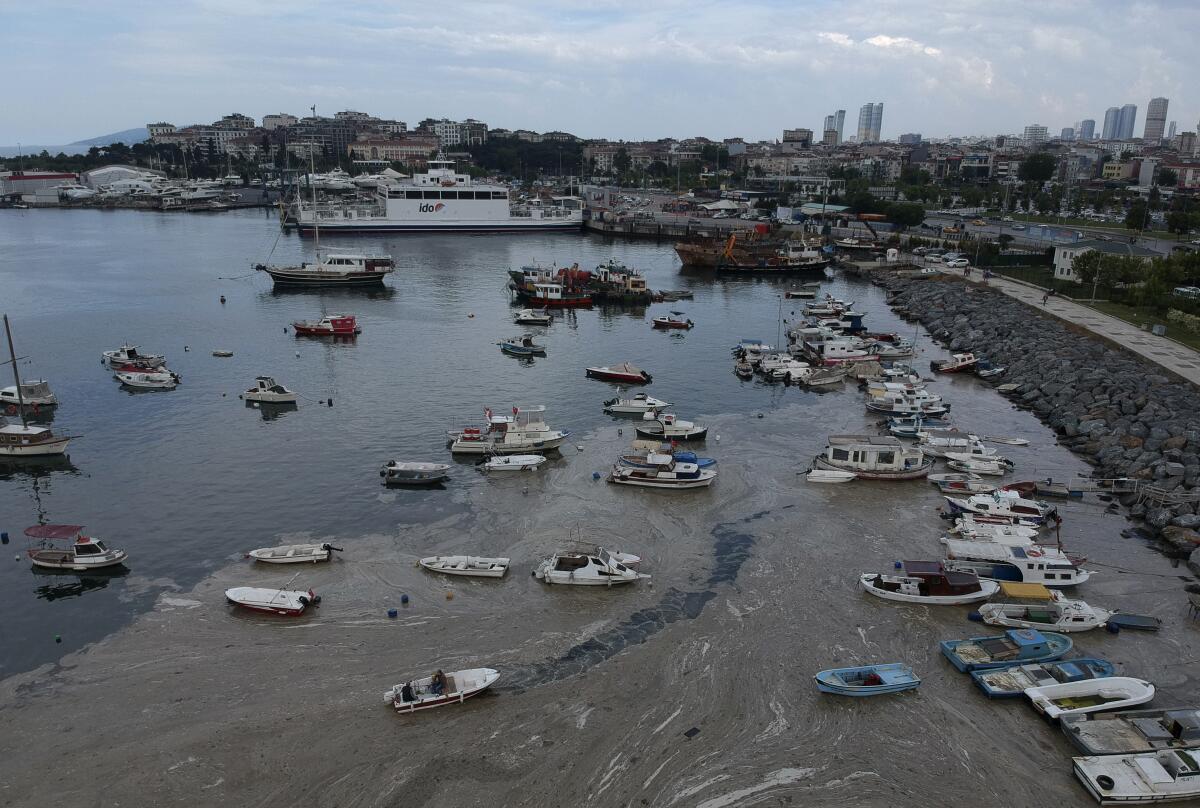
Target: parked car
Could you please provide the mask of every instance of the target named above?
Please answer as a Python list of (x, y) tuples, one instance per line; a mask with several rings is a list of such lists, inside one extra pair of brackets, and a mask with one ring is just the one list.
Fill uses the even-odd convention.
[(1009, 216), (1004, 216), (1001, 221), (1006, 223), (1010, 223), (1014, 221), (1013, 217)]
[(986, 226), (986, 222), (981, 218), (977, 218), (969, 222), (975, 226)]
[(953, 259), (945, 260), (944, 262), (946, 266), (954, 268), (963, 268), (969, 266), (969, 261), (965, 258), (955, 258)]
[(1026, 230), (1026, 226), (1022, 224), (1013, 224), (1011, 229), (1018, 231), (1022, 231)]
[(916, 247), (911, 251), (913, 255), (920, 256), (924, 256), (929, 252), (929, 248), (925, 247)]
[(943, 261), (943, 257), (941, 254), (927, 253), (925, 257), (927, 261), (934, 263), (940, 263)]

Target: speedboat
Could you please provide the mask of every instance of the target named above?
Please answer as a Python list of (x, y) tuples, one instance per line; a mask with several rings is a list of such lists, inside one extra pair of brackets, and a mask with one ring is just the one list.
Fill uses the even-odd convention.
[(645, 371), (629, 363), (622, 363), (612, 366), (606, 366), (586, 367), (585, 372), (587, 377), (606, 381), (630, 384), (646, 384), (652, 381), (651, 375)]
[(1074, 715), (1127, 708), (1148, 702), (1154, 697), (1155, 686), (1147, 681), (1130, 677), (1105, 677), (1065, 683), (1057, 683), (1026, 688), (1024, 692), (1038, 712), (1050, 719), (1056, 719), (1065, 715)]
[(539, 453), (560, 447), (564, 440), (571, 434), (567, 431), (552, 430), (544, 422), (545, 406), (514, 407), (511, 414), (497, 415), (490, 409), (485, 409), (486, 427), (470, 427), (449, 432), (451, 453), (488, 455), (503, 454), (524, 454)]
[(1184, 801), (1200, 797), (1200, 763), (1195, 755), (1185, 750), (1173, 749), (1139, 754), (1073, 757), (1073, 769), (1077, 777), (1093, 797), (1102, 805), (1121, 805)]
[(317, 606), (322, 599), (311, 590), (304, 591), (249, 587), (236, 587), (225, 590), (225, 596), (230, 603), (252, 610), (291, 616), (297, 616), (303, 613), (308, 606)]
[(274, 564), (317, 563), (331, 560), (333, 551), (342, 551), (328, 542), (286, 545), (256, 549), (249, 552), (248, 557), (260, 562)]
[(427, 485), (434, 484), (446, 479), (450, 468), (448, 464), (421, 462), (405, 462), (392, 460), (380, 470), (380, 475), (387, 485)]
[(694, 327), (694, 323), (689, 319), (688, 320), (683, 312), (671, 311), (668, 315), (664, 315), (653, 318), (652, 323), (653, 327), (657, 329), (690, 329)]
[(1105, 660), (1090, 657), (1026, 665), (1021, 665), (998, 669), (977, 671), (970, 674), (975, 683), (991, 698), (1005, 698), (1021, 696), (1026, 688), (1051, 684), (1114, 676), (1116, 666)]
[(867, 573), (860, 575), (860, 585), (864, 591), (886, 600), (933, 605), (961, 605), (985, 600), (996, 594), (1000, 587), (995, 581), (981, 580), (974, 573), (947, 571), (939, 561), (906, 561), (898, 563), (900, 570), (899, 574)]
[(35, 380), (31, 381), (22, 381), (20, 388), (20, 393), (18, 397), (18, 389), (15, 385), (0, 389), (0, 404), (7, 408), (11, 415), (16, 413), (15, 408), (23, 403), (25, 407), (37, 409), (56, 406), (58, 402), (57, 398), (51, 391), (48, 384), (45, 380)]
[(611, 483), (646, 487), (672, 489), (700, 488), (710, 486), (717, 474), (716, 468), (701, 468), (695, 463), (677, 462), (671, 454), (649, 454), (646, 459), (646, 466), (632, 467), (617, 463), (612, 469), (608, 478)]
[(519, 454), (517, 455), (498, 455), (491, 458), (479, 465), (483, 470), (489, 472), (518, 471), (535, 471), (548, 460), (545, 456), (536, 454)]
[(522, 309), (514, 315), (514, 324), (535, 325), (544, 326), (549, 325), (553, 322), (553, 318), (546, 310)]
[(1019, 523), (1040, 525), (1057, 518), (1057, 509), (1047, 503), (1021, 497), (1017, 491), (1005, 488), (1001, 488), (989, 493), (980, 493), (974, 494), (965, 499), (947, 496), (943, 497), (953, 514), (966, 513), (1006, 517)]
[[(83, 525), (33, 525), (24, 531), (26, 536), (40, 541), (40, 545), (27, 549), (27, 555), (33, 565), (40, 568), (79, 571), (102, 569), (123, 564), (128, 556), (124, 550), (107, 547), (103, 541), (82, 534)], [(59, 549), (50, 542), (71, 542), (69, 546)]]
[(384, 694), (384, 701), (400, 713), (407, 713), (459, 703), (486, 690), (500, 678), (499, 672), (489, 668), (456, 670), (444, 675), (444, 684), (439, 688), (434, 688), (432, 676), (412, 680), (394, 686)]
[(316, 321), (295, 321), (292, 325), (296, 336), (355, 336), (361, 333), (361, 329), (357, 325), (355, 315), (327, 315)]
[(111, 368), (115, 369), (122, 365), (132, 365), (139, 368), (150, 369), (165, 366), (165, 359), (164, 355), (141, 354), (136, 346), (126, 344), (117, 349), (103, 352), (101, 363), (106, 364)]
[(604, 412), (612, 414), (642, 414), (654, 410), (660, 410), (672, 406), (671, 402), (660, 400), (643, 393), (639, 393), (630, 398), (613, 398), (604, 402)]
[(648, 574), (640, 573), (632, 569), (600, 547), (591, 552), (561, 551), (542, 561), (534, 570), (534, 576), (548, 584), (591, 586), (611, 586), (651, 578)]
[(638, 436), (666, 441), (703, 441), (706, 437), (708, 428), (698, 426), (689, 421), (679, 420), (674, 413), (659, 413), (655, 411), (649, 411), (642, 416), (645, 423), (634, 428)]
[(1013, 665), (1057, 660), (1071, 650), (1073, 642), (1068, 636), (1029, 629), (1012, 629), (999, 636), (994, 635), (960, 640), (945, 640), (940, 643), (941, 651), (960, 672), (1006, 667)]
[(459, 576), (499, 578), (504, 576), (509, 566), (510, 559), (506, 557), (478, 557), (457, 555), (459, 556), (438, 556), (422, 558), (418, 562), (421, 567), (429, 571)]
[(899, 692), (919, 687), (921, 680), (917, 677), (909, 666), (902, 663), (884, 664), (826, 670), (813, 675), (818, 688), (821, 692), (839, 695), (859, 697), (871, 696)]
[(285, 403), (297, 403), (298, 394), (277, 383), (272, 377), (264, 376), (257, 376), (256, 381), (256, 386), (243, 393), (244, 400), (252, 402), (276, 404)]
[(957, 373), (973, 370), (979, 360), (973, 353), (961, 353), (959, 354), (953, 354), (950, 358), (941, 360), (932, 360), (930, 366), (932, 371), (939, 373)]
[(502, 352), (515, 356), (524, 357), (545, 355), (546, 351), (545, 346), (535, 343), (531, 334), (526, 334), (499, 341)]
[(114, 374), (116, 379), (124, 386), (136, 389), (160, 389), (171, 390), (176, 388), (179, 383), (179, 375), (165, 370), (161, 372), (128, 372), (120, 371)]

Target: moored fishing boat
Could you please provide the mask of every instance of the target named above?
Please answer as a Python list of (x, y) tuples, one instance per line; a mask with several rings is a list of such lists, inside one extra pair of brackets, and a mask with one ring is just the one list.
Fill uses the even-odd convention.
[(55, 407), (58, 403), (56, 396), (51, 392), (48, 382), (44, 380), (34, 380), (32, 381), (23, 381), (21, 385), (20, 396), (16, 386), (11, 386), (0, 389), (0, 407), (10, 414), (16, 414), (18, 408), (23, 407), (30, 408), (36, 412), (39, 409)]
[(386, 485), (406, 485), (410, 486), (433, 485), (446, 479), (450, 468), (448, 464), (424, 462), (405, 462), (392, 460), (388, 462), (379, 472)]
[(1192, 706), (1115, 712), (1102, 712), (1062, 716), (1059, 724), (1069, 740), (1086, 755), (1112, 755), (1146, 753), (1167, 749), (1200, 749), (1200, 710)]
[(502, 578), (508, 570), (510, 559), (506, 557), (480, 557), (460, 555), (453, 556), (437, 556), (422, 558), (418, 562), (421, 567), (429, 571), (450, 575), (473, 577)]
[[(81, 571), (103, 569), (124, 564), (128, 554), (123, 550), (107, 547), (103, 541), (83, 535), (83, 525), (70, 525), (53, 524), (31, 526), (24, 531), (26, 536), (40, 543), (36, 546), (31, 546), (27, 551), (27, 556), (34, 566), (46, 569)], [(71, 542), (61, 549), (50, 542)]]
[(535, 342), (531, 333), (505, 339), (499, 342), (502, 352), (511, 355), (520, 357), (537, 356), (544, 356), (546, 352), (545, 346)]
[(102, 352), (101, 363), (115, 369), (123, 365), (131, 365), (138, 368), (151, 369), (162, 367), (165, 363), (164, 355), (144, 354), (140, 353), (137, 346), (126, 344), (117, 349)]
[(547, 460), (546, 456), (535, 454), (518, 454), (514, 455), (499, 455), (489, 458), (480, 464), (480, 468), (487, 472), (525, 471), (530, 472), (537, 471)]
[(997, 455), (979, 456), (955, 452), (947, 452), (943, 455), (947, 462), (948, 467), (961, 472), (975, 475), (994, 476), (1002, 476), (1008, 473), (1014, 467), (1014, 463), (1007, 458)]
[(701, 468), (695, 463), (677, 462), (671, 454), (648, 454), (644, 466), (627, 466), (618, 462), (612, 469), (608, 478), (611, 483), (644, 487), (668, 489), (686, 489), (706, 487), (711, 485), (717, 474), (716, 468)]
[(456, 454), (477, 454), (482, 455), (538, 453), (559, 448), (570, 432), (549, 429), (544, 420), (545, 406), (513, 407), (512, 414), (497, 415), (490, 409), (485, 409), (486, 423), (484, 427), (470, 427), (450, 432), (451, 443), (450, 450)]
[(1013, 665), (1057, 660), (1071, 650), (1073, 643), (1069, 636), (1028, 629), (1012, 629), (999, 636), (995, 635), (959, 640), (947, 640), (940, 643), (940, 650), (960, 672), (1007, 667)]
[(273, 564), (318, 563), (331, 560), (333, 552), (342, 550), (327, 542), (322, 543), (313, 543), (286, 545), (256, 549), (249, 552), (247, 556), (256, 561)]
[(643, 393), (638, 393), (630, 398), (613, 398), (604, 402), (604, 411), (611, 414), (643, 414), (653, 410), (661, 410), (674, 405), (670, 402), (660, 400)]
[(500, 678), (499, 672), (488, 667), (453, 671), (448, 673), (410, 680), (394, 686), (384, 694), (384, 701), (400, 713), (409, 713), (463, 702), (467, 699), (482, 693)]
[[(1113, 614), (1110, 610), (1094, 607), (1083, 601), (1067, 599), (1058, 592), (1053, 592), (1041, 586), (1042, 591), (1033, 595), (1025, 594), (1025, 599), (1037, 598), (1037, 603), (990, 603), (982, 605), (978, 610), (983, 622), (990, 625), (1023, 628), (1051, 629), (1058, 632), (1078, 632), (1098, 628), (1104, 625)], [(1027, 589), (1032, 589), (1033, 585), (1023, 584)]]
[(824, 469), (810, 469), (805, 473), (805, 477), (808, 482), (824, 484), (838, 484), (850, 482), (857, 478), (857, 474), (853, 472), (847, 471)]
[(916, 479), (926, 476), (932, 468), (934, 460), (925, 458), (920, 450), (906, 447), (896, 437), (872, 435), (836, 435), (830, 437), (824, 451), (815, 457), (813, 463), (816, 468), (855, 472), (862, 479), (898, 480)]
[(258, 376), (255, 380), (255, 387), (250, 388), (241, 395), (246, 401), (270, 404), (281, 404), (296, 403), (298, 399), (298, 394), (275, 381), (271, 376)]
[(336, 314), (324, 316), (316, 321), (296, 321), (292, 323), (293, 330), (296, 336), (337, 336), (352, 337), (361, 333), (361, 329), (357, 324), (355, 315)]
[(921, 681), (907, 664), (900, 663), (883, 664), (824, 670), (813, 676), (819, 691), (832, 694), (859, 697), (872, 696), (899, 692), (920, 687)]
[(1017, 665), (1004, 668), (974, 671), (970, 673), (973, 680), (990, 698), (1010, 698), (1022, 696), (1026, 688), (1057, 683), (1078, 681), (1112, 676), (1115, 672), (1115, 666), (1106, 660), (1093, 658), (1078, 658), (1025, 665)]
[(1200, 757), (1188, 751), (1175, 749), (1138, 754), (1083, 757), (1073, 758), (1073, 769), (1077, 777), (1093, 797), (1102, 805), (1120, 805), (1147, 804), (1180, 801), (1200, 798)]
[(652, 323), (653, 328), (658, 329), (689, 329), (693, 328), (695, 324), (682, 312), (676, 311), (672, 311), (667, 315), (663, 315), (653, 318)]
[(177, 374), (163, 370), (163, 372), (132, 372), (118, 371), (114, 375), (120, 384), (128, 388), (150, 390), (173, 390), (179, 385), (179, 379)]
[(646, 384), (652, 382), (652, 376), (647, 372), (627, 362), (608, 366), (601, 366), (587, 367), (584, 372), (587, 377), (601, 380), (626, 384)]
[(643, 422), (634, 428), (639, 437), (651, 439), (660, 439), (664, 441), (704, 441), (707, 435), (708, 427), (699, 426), (689, 421), (678, 419), (674, 413), (660, 413), (656, 411), (648, 411), (642, 416)]
[(996, 486), (986, 482), (979, 476), (971, 473), (940, 473), (928, 475), (927, 480), (937, 486), (941, 492), (958, 493), (989, 493), (996, 490)]
[(552, 324), (553, 319), (549, 312), (544, 309), (539, 310), (531, 309), (522, 309), (514, 315), (514, 324), (546, 326)]
[(1065, 683), (1056, 683), (1025, 688), (1024, 693), (1038, 712), (1053, 720), (1066, 715), (1073, 715), (1126, 708), (1139, 705), (1149, 701), (1154, 697), (1155, 689), (1153, 684), (1137, 678), (1113, 676)]
[(534, 577), (548, 584), (586, 586), (611, 586), (649, 579), (650, 575), (636, 571), (601, 547), (595, 547), (591, 552), (560, 551), (540, 562), (533, 572)]
[(860, 585), (864, 591), (886, 600), (931, 605), (959, 605), (986, 600), (998, 591), (1000, 585), (992, 581), (981, 580), (973, 573), (947, 571), (939, 561), (905, 561), (900, 564), (901, 574), (865, 573), (859, 576)]
[(973, 353), (961, 353), (953, 354), (949, 359), (935, 360), (931, 361), (930, 366), (933, 372), (946, 374), (970, 371), (975, 367), (979, 360)]
[(318, 252), (316, 261), (287, 266), (254, 265), (255, 270), (266, 272), (276, 288), (299, 287), (327, 287), (350, 288), (379, 287), (383, 285), (384, 278), (394, 271), (394, 261), (389, 255), (353, 253), (333, 253), (322, 255)]
[(252, 587), (235, 587), (225, 590), (226, 599), (231, 603), (251, 610), (293, 616), (301, 615), (308, 606), (317, 606), (321, 599), (312, 589), (306, 591)]
[(1024, 583), (1035, 583), (1054, 588), (1074, 586), (1086, 582), (1093, 573), (1079, 567), (1061, 550), (1048, 545), (1013, 546), (994, 541), (979, 541), (957, 540), (944, 537), (939, 540), (945, 545), (947, 554), (946, 567), (950, 569), (974, 572), (983, 578)]
[(983, 515), (1005, 517), (1017, 522), (1038, 525), (1057, 520), (1057, 509), (1047, 503), (1022, 497), (1015, 489), (999, 488), (990, 493), (977, 493), (965, 498), (947, 496), (943, 497), (953, 514), (968, 513)]

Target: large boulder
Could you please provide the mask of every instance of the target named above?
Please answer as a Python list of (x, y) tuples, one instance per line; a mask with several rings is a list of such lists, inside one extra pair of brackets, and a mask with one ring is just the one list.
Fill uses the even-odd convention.
[(1161, 538), (1168, 549), (1168, 554), (1174, 557), (1189, 558), (1200, 545), (1200, 533), (1192, 529), (1174, 526), (1168, 526), (1161, 531)]

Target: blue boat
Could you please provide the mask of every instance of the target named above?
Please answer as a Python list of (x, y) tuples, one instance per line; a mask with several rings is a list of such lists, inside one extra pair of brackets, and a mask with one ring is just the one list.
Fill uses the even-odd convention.
[(1017, 665), (1057, 660), (1071, 650), (1074, 642), (1066, 635), (1029, 629), (1009, 629), (1004, 635), (942, 641), (940, 647), (942, 652), (960, 672), (1010, 667)]
[[(716, 459), (698, 456), (692, 451), (679, 451), (672, 454), (674, 460), (679, 463), (689, 463), (694, 464), (701, 469), (709, 468), (716, 465)], [(622, 465), (634, 468), (655, 468), (659, 464), (646, 462), (646, 455), (626, 455), (620, 457), (618, 462)]]
[(1008, 698), (1021, 696), (1025, 688), (1114, 676), (1115, 666), (1106, 660), (1095, 658), (1078, 658), (1037, 664), (1020, 665), (1004, 668), (972, 671), (970, 675), (977, 685), (991, 698)]
[(500, 345), (502, 352), (515, 356), (523, 357), (545, 355), (546, 351), (544, 346), (534, 343), (531, 335), (526, 334), (521, 336), (501, 341)]
[(857, 697), (871, 696), (898, 692), (916, 688), (922, 683), (909, 666), (902, 663), (889, 663), (885, 664), (825, 670), (818, 673), (813, 677), (820, 692)]

